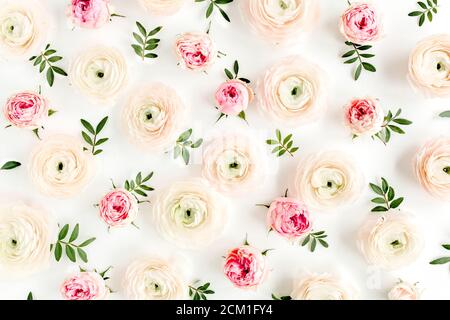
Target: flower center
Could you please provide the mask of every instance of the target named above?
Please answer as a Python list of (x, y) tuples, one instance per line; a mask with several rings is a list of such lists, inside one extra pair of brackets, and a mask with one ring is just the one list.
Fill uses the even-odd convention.
[(100, 71), (97, 72), (97, 77), (102, 78), (104, 77), (104, 72)]
[(147, 120), (151, 120), (153, 117), (152, 113), (150, 112), (146, 114), (146, 118)]
[(402, 243), (398, 240), (395, 240), (389, 244), (395, 249), (402, 247)]
[(446, 166), (448, 167), (444, 167), (443, 170), (443, 171), (449, 175), (450, 175), (450, 166)]
[(62, 171), (64, 167), (63, 163), (61, 162), (59, 162), (57, 167), (58, 171)]
[(230, 164), (229, 167), (233, 169), (238, 169), (240, 165), (238, 163), (234, 162)]
[(333, 186), (333, 182), (329, 181), (327, 183), (327, 187), (330, 188)]
[(284, 10), (288, 8), (287, 4), (282, 0), (280, 0), (279, 3), (280, 7)]
[(439, 72), (442, 68), (442, 64), (439, 62), (438, 62), (436, 67)]
[(11, 239), (11, 243), (14, 248), (17, 244), (17, 240), (13, 239)]
[(11, 25), (9, 28), (11, 32), (14, 31), (14, 25)]

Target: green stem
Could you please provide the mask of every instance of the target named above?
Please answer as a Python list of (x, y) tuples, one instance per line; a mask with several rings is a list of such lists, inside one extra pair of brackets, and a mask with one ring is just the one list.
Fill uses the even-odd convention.
[(353, 46), (355, 51), (357, 54), (357, 56), (361, 66), (362, 66), (363, 62), (361, 58), (360, 54), (357, 48), (356, 49), (356, 45), (352, 42), (352, 46)]
[(79, 246), (74, 244), (63, 241), (57, 241), (60, 243), (66, 245), (72, 246), (78, 248)]

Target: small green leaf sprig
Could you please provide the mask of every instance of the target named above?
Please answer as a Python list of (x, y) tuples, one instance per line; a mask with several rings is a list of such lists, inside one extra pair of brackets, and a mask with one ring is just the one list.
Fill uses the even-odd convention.
[(176, 159), (181, 155), (182, 158), (185, 164), (188, 165), (190, 160), (190, 157), (189, 148), (194, 149), (198, 148), (202, 145), (203, 141), (203, 139), (201, 138), (194, 142), (188, 139), (191, 137), (193, 131), (192, 127), (181, 134), (178, 138), (176, 142), (176, 144), (173, 151), (174, 155), (174, 159)]
[(0, 168), (0, 170), (11, 170), (20, 166), (21, 166), (21, 163), (16, 161), (7, 161), (7, 162), (3, 164)]
[(46, 78), (49, 85), (51, 87), (53, 86), (55, 77), (55, 73), (63, 76), (67, 76), (67, 73), (61, 68), (57, 66), (53, 65), (53, 63), (57, 62), (63, 59), (61, 56), (57, 56), (54, 54), (58, 51), (50, 48), (50, 44), (47, 44), (44, 50), (40, 55), (30, 57), (29, 61), (34, 61), (33, 63), (34, 67), (39, 65), (39, 72), (41, 73), (47, 68)]
[[(233, 64), (233, 72), (226, 68), (225, 67), (224, 72), (226, 76), (229, 80), (234, 80), (236, 79), (248, 84), (252, 82), (248, 79), (243, 77), (239, 77), (239, 72), (240, 66), (239, 68), (239, 63), (236, 59)], [(241, 111), (237, 116), (241, 119), (245, 121), (247, 121), (245, 111)], [(216, 123), (224, 117), (227, 119), (228, 115), (221, 113), (216, 121)]]
[(386, 179), (382, 177), (381, 180), (381, 185), (378, 185), (371, 183), (369, 185), (373, 192), (377, 194), (377, 197), (371, 199), (371, 203), (372, 202), (379, 205), (371, 209), (372, 212), (384, 212), (390, 209), (394, 209), (399, 207), (402, 202), (404, 201), (404, 197), (395, 198), (395, 191), (393, 187), (389, 185)]
[(356, 62), (359, 63), (355, 70), (354, 75), (354, 81), (358, 80), (363, 70), (371, 72), (376, 72), (376, 67), (368, 62), (363, 60), (363, 58), (368, 59), (374, 57), (376, 55), (369, 53), (362, 53), (359, 51), (367, 51), (373, 47), (370, 45), (361, 45), (348, 41), (344, 42), (348, 46), (352, 47), (352, 49), (341, 56), (345, 59), (344, 64), (352, 64)]
[(439, 114), (440, 117), (446, 118), (450, 118), (450, 110), (446, 111), (445, 111)]
[[(100, 121), (94, 129), (94, 126), (84, 119), (80, 119), (80, 121), (83, 126), (88, 132), (82, 131), (81, 133), (83, 138), (85, 142), (91, 146), (91, 152), (94, 156), (99, 154), (104, 151), (101, 149), (96, 149), (96, 148), (109, 140), (109, 138), (104, 138), (98, 139), (98, 136), (105, 126), (108, 120), (108, 115)], [(89, 148), (82, 148), (86, 151)], [(89, 132), (92, 136), (92, 139), (89, 134)]]
[(292, 297), (290, 296), (278, 296), (273, 293), (271, 294), (272, 300), (281, 300), (283, 301), (292, 300)]
[(215, 293), (210, 287), (210, 283), (208, 282), (204, 284), (197, 287), (193, 285), (189, 285), (189, 296), (190, 296), (192, 300), (207, 300), (206, 294), (207, 295), (213, 294)]
[(153, 38), (151, 37), (155, 35), (162, 29), (162, 25), (157, 27), (148, 32), (144, 26), (140, 22), (136, 21), (137, 28), (140, 34), (133, 32), (133, 36), (137, 43), (130, 46), (134, 49), (134, 51), (143, 61), (147, 58), (154, 59), (158, 57), (158, 55), (149, 51), (155, 50), (158, 46), (161, 39)]
[[(450, 257), (448, 256), (446, 257), (442, 257), (431, 261), (430, 264), (435, 265), (445, 264), (450, 262)], [(447, 250), (450, 250), (450, 244), (443, 244), (442, 247)]]
[(324, 231), (319, 231), (317, 232), (312, 232), (307, 235), (304, 239), (301, 244), (301, 246), (305, 246), (309, 243), (309, 251), (314, 252), (318, 242), (323, 248), (328, 248), (329, 246), (328, 242), (324, 239), (328, 236)]
[(405, 134), (405, 131), (397, 125), (411, 125), (412, 121), (403, 118), (399, 118), (402, 110), (401, 108), (396, 111), (395, 116), (390, 110), (385, 117), (383, 122), (381, 131), (372, 136), (372, 138), (377, 138), (386, 145), (390, 141), (391, 137), (391, 131), (400, 134)]
[[(147, 202), (139, 200), (138, 196), (146, 197), (148, 196), (147, 192), (155, 190), (154, 189), (154, 188), (146, 184), (153, 176), (155, 172), (150, 172), (149, 174), (144, 177), (142, 177), (142, 173), (140, 171), (136, 176), (134, 180), (126, 180), (124, 184), (124, 188), (135, 196), (138, 202), (138, 203)], [(113, 186), (115, 188), (114, 183)]]
[[(414, 11), (410, 12), (407, 16), (414, 17), (419, 17), (418, 20), (418, 25), (421, 26), (425, 23), (427, 17), (429, 22), (432, 22), (433, 18), (433, 14), (437, 14), (438, 13), (437, 8), (439, 7), (438, 2), (438, 0), (427, 0), (425, 1), (420, 1), (416, 4), (420, 7), (419, 10)], [(423, 10), (421, 12), (420, 9), (421, 9)]]
[[(234, 1), (232, 0), (196, 0), (194, 1), (198, 3), (202, 2), (209, 1), (209, 4), (206, 10), (205, 15), (206, 19), (210, 19), (213, 13), (215, 8), (219, 11), (222, 16), (227, 22), (231, 22), (231, 20), (226, 12), (222, 9), (221, 5), (225, 5), (230, 3)], [(211, 19), (208, 23), (211, 24)], [(209, 27), (208, 30), (209, 32)]]
[(283, 138), (280, 130), (276, 128), (276, 139), (270, 139), (266, 140), (266, 144), (271, 145), (278, 145), (272, 149), (272, 153), (275, 153), (277, 157), (280, 157), (287, 153), (288, 154), (292, 157), (294, 157), (294, 152), (298, 151), (299, 147), (293, 146), (292, 134), (288, 134), (287, 136)]
[(34, 300), (33, 293), (30, 291), (27, 296), (27, 299), (25, 300)]
[(58, 234), (58, 239), (56, 243), (51, 245), (50, 250), (54, 251), (55, 260), (59, 262), (62, 256), (64, 247), (64, 251), (69, 260), (73, 262), (77, 262), (77, 255), (83, 262), (88, 263), (88, 258), (87, 254), (83, 248), (87, 246), (97, 239), (94, 237), (88, 239), (79, 244), (75, 244), (74, 241), (78, 239), (79, 233), (79, 224), (76, 224), (71, 233), (68, 239), (66, 239), (68, 235), (70, 227), (69, 224), (65, 224), (60, 230)]

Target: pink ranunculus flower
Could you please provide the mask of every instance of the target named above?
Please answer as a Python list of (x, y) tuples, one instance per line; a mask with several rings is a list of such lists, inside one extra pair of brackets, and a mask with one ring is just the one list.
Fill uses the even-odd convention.
[(264, 255), (257, 249), (248, 245), (243, 245), (229, 251), (226, 257), (226, 261), (224, 267), (225, 276), (238, 288), (254, 288), (263, 282), (267, 273), (267, 266)]
[(384, 120), (384, 112), (378, 100), (370, 98), (364, 98), (360, 99), (354, 99), (345, 106), (345, 117), (344, 119), (346, 124), (354, 135), (361, 135), (365, 134), (369, 135), (373, 135), (381, 131)]
[(366, 44), (374, 41), (380, 38), (381, 34), (381, 23), (380, 18), (376, 10), (372, 5), (365, 3), (355, 3), (348, 8), (343, 14), (340, 19), (339, 27), (342, 34), (347, 40), (356, 44)]
[(114, 189), (104, 196), (101, 200), (99, 204), (99, 210), (100, 216), (104, 222), (108, 224), (108, 226), (112, 227), (116, 227), (125, 226), (131, 224), (135, 220), (138, 213), (138, 203), (135, 197), (128, 191), (124, 189)]
[(41, 126), (43, 121), (47, 118), (49, 109), (48, 102), (43, 96), (32, 92), (20, 92), (10, 97), (7, 101), (4, 107), (4, 114), (7, 121), (12, 125), (17, 127), (35, 129)]
[(298, 238), (310, 230), (312, 226), (309, 215), (309, 212), (305, 204), (295, 199), (286, 197), (281, 197), (274, 200), (269, 207), (267, 215), (267, 222), (268, 226), (282, 236), (291, 239)]
[(68, 8), (68, 15), (71, 19), (72, 23), (78, 26), (85, 28), (93, 29), (100, 28), (110, 20), (111, 13), (110, 0), (72, 0)]
[(65, 300), (101, 300), (106, 298), (110, 292), (110, 291), (106, 285), (104, 280), (98, 273), (94, 272), (80, 272), (66, 279), (61, 286), (60, 291), (62, 295)]
[(249, 104), (253, 99), (254, 95), (253, 91), (245, 82), (238, 80), (230, 80), (220, 85), (220, 86), (217, 90), (215, 96), (215, 101), (219, 111), (224, 114), (229, 115), (237, 115), (241, 112), (246, 110)]
[(213, 43), (209, 35), (205, 33), (191, 33), (184, 33), (178, 36), (175, 42), (175, 51), (180, 60), (181, 65), (186, 68), (192, 70), (198, 70), (203, 71), (207, 69), (215, 59), (216, 53)]
[(420, 300), (421, 296), (422, 290), (419, 289), (416, 284), (412, 284), (407, 282), (401, 281), (398, 283), (392, 288), (391, 289), (388, 294), (388, 299), (391, 300)]

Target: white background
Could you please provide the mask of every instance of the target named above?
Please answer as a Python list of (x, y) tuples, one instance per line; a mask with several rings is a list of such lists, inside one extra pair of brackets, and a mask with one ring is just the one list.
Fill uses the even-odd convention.
[[(104, 147), (105, 152), (96, 157), (98, 171), (93, 180), (84, 192), (68, 200), (56, 200), (40, 195), (29, 179), (26, 168), (31, 149), (38, 141), (31, 132), (14, 128), (0, 130), (0, 163), (15, 159), (24, 164), (16, 170), (0, 173), (0, 195), (4, 202), (7, 198), (45, 206), (53, 213), (59, 223), (81, 224), (80, 239), (96, 236), (97, 240), (88, 247), (89, 263), (84, 267), (103, 269), (112, 264), (110, 286), (117, 292), (111, 295), (112, 300), (123, 298), (121, 282), (126, 266), (135, 258), (145, 254), (184, 254), (192, 265), (189, 280), (210, 281), (216, 293), (212, 298), (269, 299), (271, 291), (281, 295), (290, 294), (293, 280), (302, 272), (332, 272), (344, 274), (357, 287), (362, 299), (384, 299), (389, 289), (399, 278), (418, 283), (424, 290), (424, 299), (450, 299), (450, 272), (448, 266), (431, 266), (429, 261), (447, 253), (439, 244), (450, 241), (450, 206), (427, 195), (414, 178), (411, 164), (415, 150), (429, 138), (450, 134), (450, 120), (439, 118), (437, 113), (450, 108), (449, 99), (426, 100), (411, 89), (406, 79), (408, 56), (416, 42), (429, 35), (449, 32), (450, 3), (443, 1), (434, 21), (419, 28), (416, 19), (406, 15), (417, 8), (415, 1), (377, 0), (383, 15), (385, 35), (371, 50), (377, 55), (371, 62), (379, 69), (375, 74), (364, 73), (356, 83), (352, 78), (352, 66), (343, 64), (340, 57), (347, 49), (337, 27), (339, 15), (348, 7), (346, 1), (320, 0), (321, 15), (316, 28), (296, 46), (285, 48), (275, 47), (252, 33), (240, 15), (236, 0), (227, 8), (233, 23), (227, 24), (217, 12), (210, 32), (218, 48), (228, 56), (218, 60), (208, 74), (190, 72), (179, 68), (172, 48), (175, 36), (181, 32), (206, 30), (204, 15), (206, 3), (196, 5), (192, 0), (176, 15), (165, 19), (148, 16), (136, 1), (113, 0), (116, 10), (128, 18), (113, 18), (112, 22), (98, 30), (71, 29), (66, 22), (65, 6), (69, 1), (52, 0), (46, 1), (54, 26), (48, 40), (64, 58), (61, 65), (66, 71), (70, 61), (81, 51), (96, 43), (114, 46), (121, 50), (129, 64), (130, 82), (114, 106), (96, 106), (70, 86), (68, 79), (57, 75), (54, 88), (49, 88), (44, 79), (27, 59), (0, 60), (0, 100), (3, 104), (11, 94), (23, 90), (37, 90), (39, 85), (58, 112), (47, 121), (43, 135), (60, 132), (80, 136), (80, 117), (96, 123), (107, 114), (111, 118), (103, 134), (111, 139)], [(224, 79), (223, 68), (230, 67), (235, 59), (239, 59), (241, 75), (255, 82), (269, 66), (288, 54), (300, 54), (319, 64), (326, 71), (331, 82), (328, 110), (319, 122), (293, 130), (281, 127), (284, 134), (291, 132), (300, 148), (295, 158), (285, 156), (279, 161), (269, 154), (270, 172), (266, 183), (257, 191), (228, 199), (232, 206), (230, 222), (223, 236), (206, 249), (198, 251), (181, 251), (161, 239), (149, 222), (150, 206), (142, 205), (137, 223), (141, 230), (131, 227), (109, 232), (93, 206), (111, 188), (110, 177), (118, 184), (140, 172), (155, 171), (151, 184), (157, 190), (177, 180), (200, 176), (200, 162), (198, 157), (187, 167), (171, 159), (171, 154), (152, 154), (130, 145), (120, 128), (120, 112), (129, 91), (137, 85), (157, 80), (173, 86), (191, 109), (190, 119), (186, 119), (185, 128), (194, 128), (194, 136), (207, 138), (220, 131), (248, 127), (242, 120), (230, 118), (215, 124), (217, 112), (213, 107), (213, 92)], [(391, 273), (369, 268), (354, 243), (358, 228), (370, 212), (372, 195), (368, 186), (357, 202), (346, 208), (340, 208), (331, 213), (313, 212), (316, 230), (325, 229), (329, 235), (330, 249), (317, 248), (313, 254), (305, 248), (289, 244), (274, 234), (267, 235), (264, 208), (255, 207), (255, 203), (267, 203), (284, 192), (298, 163), (310, 152), (330, 148), (346, 150), (358, 161), (368, 181), (374, 181), (384, 176), (405, 199), (403, 207), (416, 215), (425, 229), (426, 247), (417, 262), (406, 268)], [(405, 136), (395, 135), (387, 147), (369, 138), (353, 140), (342, 122), (342, 106), (352, 98), (367, 95), (379, 98), (385, 110), (403, 108), (403, 115), (414, 122)], [(242, 243), (247, 232), (250, 243), (262, 249), (275, 248), (268, 256), (271, 272), (266, 282), (255, 292), (235, 289), (222, 273), (223, 257), (227, 250)], [(52, 262), (48, 270), (24, 279), (0, 282), (0, 299), (24, 299), (31, 290), (37, 299), (59, 299), (59, 284), (78, 267), (64, 258), (60, 263)], [(157, 35), (163, 40), (157, 51), (159, 58), (150, 63), (142, 63), (130, 47), (136, 19), (149, 29), (161, 25), (165, 28)], [(258, 138), (254, 141), (268, 150), (263, 141), (274, 135), (275, 126), (257, 112), (258, 103), (253, 103), (247, 112), (249, 128)]]

